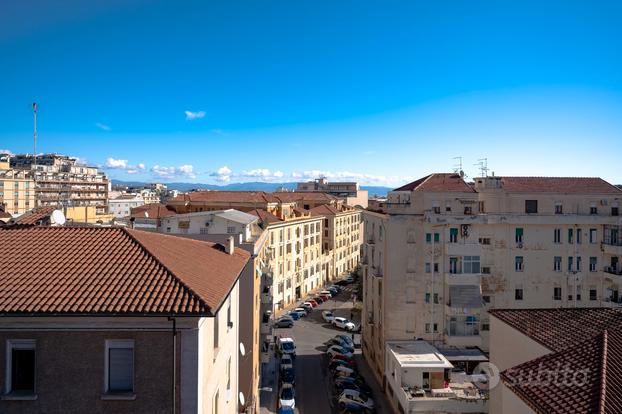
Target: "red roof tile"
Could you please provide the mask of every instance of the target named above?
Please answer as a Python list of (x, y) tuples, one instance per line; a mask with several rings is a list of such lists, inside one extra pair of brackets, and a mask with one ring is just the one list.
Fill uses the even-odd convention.
[(295, 191), (291, 192), (276, 192), (272, 194), (283, 202), (287, 203), (305, 201), (325, 202), (328, 203), (337, 201), (339, 198), (331, 194), (326, 193), (322, 192), (315, 192), (311, 191), (307, 192), (298, 192)]
[(392, 191), (413, 191), (436, 192), (459, 192), (472, 193), (476, 191), (473, 188), (467, 184), (459, 174), (453, 173), (434, 173), (398, 188)]
[(501, 373), (501, 377), (506, 386), (516, 394), (536, 412), (541, 414), (590, 413), (612, 414), (622, 412), (622, 338), (622, 331), (618, 329), (604, 331), (600, 334), (562, 351), (551, 353), (511, 368)]
[(28, 225), (33, 225), (37, 224), (42, 221), (47, 221), (56, 209), (56, 207), (50, 206), (44, 206), (42, 207), (37, 207), (15, 218), (10, 221), (11, 224)]
[(622, 309), (610, 308), (574, 308), (548, 309), (519, 309), (513, 310), (491, 309), (489, 313), (552, 351), (560, 351), (576, 344), (587, 338), (601, 334), (604, 330), (622, 326)]
[(615, 194), (622, 195), (622, 190), (600, 178), (594, 177), (501, 177), (503, 189), (508, 192), (525, 193), (553, 193), (576, 194)]
[(0, 290), (0, 314), (181, 314), (204, 315), (218, 308), (229, 292), (249, 258), (249, 254), (242, 249), (236, 249), (233, 255), (225, 253), (212, 243), (165, 235), (117, 228), (63, 227), (8, 227), (0, 230)]
[(155, 219), (173, 216), (176, 215), (176, 211), (171, 207), (158, 203), (151, 203), (153, 204), (148, 204), (131, 209), (131, 218), (139, 218), (143, 219), (148, 218)]
[(259, 191), (258, 192), (248, 191), (197, 191), (179, 195), (169, 200), (170, 203), (191, 202), (205, 202), (209, 201), (213, 202), (240, 203), (279, 203), (279, 199), (274, 196), (273, 194)]
[(248, 214), (251, 214), (257, 216), (263, 223), (268, 224), (276, 222), (281, 222), (282, 220), (278, 217), (267, 211), (263, 209), (255, 209), (248, 212)]

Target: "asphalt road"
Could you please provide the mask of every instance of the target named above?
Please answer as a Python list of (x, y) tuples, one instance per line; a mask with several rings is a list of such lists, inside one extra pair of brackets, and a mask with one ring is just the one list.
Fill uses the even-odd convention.
[[(283, 328), (275, 329), (275, 335), (295, 339), (297, 356), (295, 365), (296, 373), (296, 401), (297, 411), (301, 414), (318, 414), (337, 413), (337, 409), (333, 409), (332, 393), (329, 384), (329, 375), (326, 357), (324, 353), (325, 347), (324, 343), (337, 334), (346, 332), (333, 327), (322, 320), (321, 314), (322, 310), (332, 310), (335, 315), (350, 318), (352, 303), (349, 299), (351, 295), (351, 287), (348, 287), (335, 298), (316, 307), (308, 316), (296, 321), (293, 328)], [(374, 399), (383, 398), (381, 391), (374, 393)], [(355, 343), (360, 343), (360, 335), (355, 334)], [(357, 348), (358, 360), (362, 360), (359, 349)], [(372, 387), (371, 380), (366, 378)], [(379, 409), (379, 413), (386, 412)]]

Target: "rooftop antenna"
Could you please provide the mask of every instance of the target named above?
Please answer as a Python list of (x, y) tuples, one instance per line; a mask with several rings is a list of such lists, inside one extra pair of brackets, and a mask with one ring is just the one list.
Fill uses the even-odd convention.
[(36, 102), (33, 102), (32, 106), (33, 110), (34, 123), (33, 140), (33, 148), (34, 164), (35, 170), (36, 172), (37, 164), (37, 152), (36, 150), (37, 132), (36, 124), (37, 120), (37, 106)]
[(481, 158), (483, 159), (478, 159), (478, 163), (473, 165), (479, 166), (478, 167), (480, 170), (481, 177), (487, 177), (487, 173), (489, 169), (488, 170), (487, 163), (487, 158)]
[(459, 174), (463, 179), (465, 176), (465, 174), (463, 170), (463, 157), (459, 156), (455, 157), (453, 157), (454, 160), (458, 160), (458, 164), (454, 164), (453, 169), (454, 173)]

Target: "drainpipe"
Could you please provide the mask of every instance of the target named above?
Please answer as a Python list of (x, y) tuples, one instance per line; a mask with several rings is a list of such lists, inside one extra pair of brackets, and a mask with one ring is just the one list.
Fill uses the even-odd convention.
[(169, 316), (168, 320), (173, 322), (172, 328), (173, 350), (173, 355), (172, 359), (173, 364), (172, 383), (172, 414), (176, 414), (176, 318)]

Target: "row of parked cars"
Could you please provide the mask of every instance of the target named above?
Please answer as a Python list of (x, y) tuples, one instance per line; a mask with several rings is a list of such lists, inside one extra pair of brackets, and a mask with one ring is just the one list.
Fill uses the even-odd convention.
[(328, 367), (331, 377), (332, 390), (340, 413), (374, 413), (374, 402), (371, 396), (371, 390), (364, 380), (359, 374), (354, 359), (354, 344), (350, 336), (343, 334), (335, 336), (326, 342), (326, 354), (328, 358)]
[(279, 414), (293, 414), (295, 407), (295, 388), (296, 378), (295, 365), (296, 348), (294, 340), (291, 338), (279, 338), (277, 348), (280, 357), (279, 366), (279, 379), (280, 383), (279, 396)]
[(292, 310), (291, 310), (286, 314), (275, 320), (274, 326), (278, 328), (290, 328), (294, 325), (295, 321), (307, 316), (314, 308), (335, 296), (341, 292), (342, 288), (336, 285), (333, 285), (320, 292), (315, 297), (309, 298), (299, 306)]

